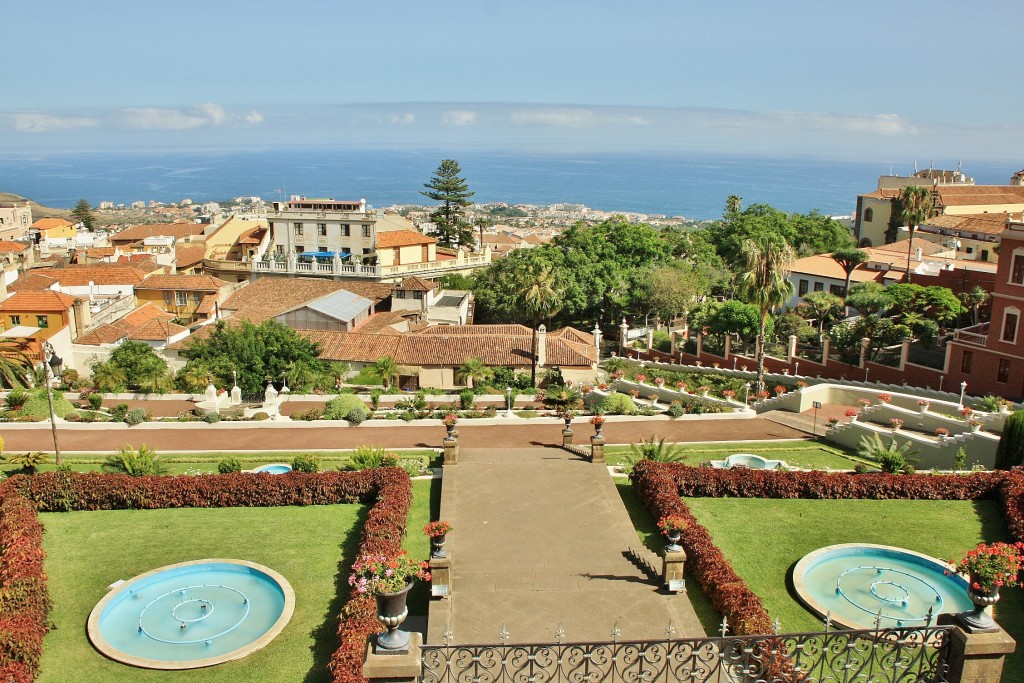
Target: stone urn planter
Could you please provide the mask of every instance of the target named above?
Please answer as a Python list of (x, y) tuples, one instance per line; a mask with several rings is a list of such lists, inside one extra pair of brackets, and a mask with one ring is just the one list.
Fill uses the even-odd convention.
[(387, 632), (378, 635), (377, 644), (380, 649), (391, 651), (402, 651), (407, 649), (410, 641), (410, 633), (400, 630), (399, 626), (408, 618), (407, 597), (413, 585), (410, 581), (403, 590), (392, 593), (383, 593), (375, 595), (376, 605), (376, 616), (379, 622), (387, 628)]
[(681, 531), (676, 529), (671, 529), (665, 533), (668, 543), (666, 550), (673, 552), (677, 552), (682, 549), (681, 545), (678, 543), (681, 539)]
[(448, 557), (444, 548), (446, 541), (446, 533), (440, 533), (430, 537), (431, 549), (431, 558), (445, 558)]
[(976, 591), (973, 587), (977, 582), (976, 577), (971, 574), (968, 595), (975, 607), (972, 611), (960, 613), (957, 618), (974, 631), (997, 630), (998, 626), (986, 609), (997, 603), (1000, 598), (999, 587), (997, 586), (987, 591), (982, 589)]

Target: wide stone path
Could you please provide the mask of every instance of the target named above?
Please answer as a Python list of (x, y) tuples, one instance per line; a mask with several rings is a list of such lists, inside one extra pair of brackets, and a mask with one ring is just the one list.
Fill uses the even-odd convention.
[(620, 640), (663, 639), (671, 621), (677, 637), (700, 637), (704, 634), (685, 594), (667, 594), (623, 554), (629, 547), (656, 560), (640, 543), (607, 469), (556, 448), (502, 449), (463, 449), (457, 465), (444, 467), (441, 516), (454, 524), (446, 543), (453, 562), (451, 597), (431, 601), (427, 643), (441, 643), (446, 630), (451, 632), (451, 642), (467, 644), (496, 643), (504, 627), (510, 643), (553, 642), (560, 626), (566, 642), (611, 640), (614, 627)]

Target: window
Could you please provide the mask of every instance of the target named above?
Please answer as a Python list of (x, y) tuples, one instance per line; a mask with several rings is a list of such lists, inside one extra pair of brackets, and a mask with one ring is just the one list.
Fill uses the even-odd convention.
[(294, 247), (296, 255), (297, 254), (302, 254), (305, 250), (306, 249), (302, 246), (296, 246)]
[(285, 246), (283, 245), (276, 245), (275, 247), (276, 253), (280, 255), (284, 255), (285, 253)]
[(1011, 277), (1011, 283), (1020, 284), (1024, 284), (1024, 253), (1014, 253), (1013, 257)]
[(973, 357), (973, 351), (968, 351), (964, 350), (961, 362), (961, 373), (966, 374), (972, 373), (971, 372)]
[(413, 298), (417, 300), (422, 300), (423, 298), (423, 292), (421, 291), (414, 291), (413, 294)]
[(303, 224), (301, 223), (295, 223), (293, 228), (295, 236), (296, 235), (303, 235)]
[(814, 291), (823, 291), (824, 287), (824, 283), (820, 282), (815, 282), (813, 287)]
[(798, 292), (798, 296), (802, 297), (808, 292), (809, 286), (809, 281), (805, 279), (799, 280)]
[(866, 208), (864, 214), (864, 222), (873, 222), (873, 208)]
[(346, 237), (350, 236), (350, 224), (342, 224), (340, 227), (341, 232), (341, 236)]
[(327, 236), (327, 227), (326, 223), (317, 223), (317, 232), (318, 236)]
[(20, 315), (11, 315), (10, 318), (10, 322), (12, 326), (16, 326), (21, 324), (20, 317)]
[(178, 307), (183, 307), (188, 305), (188, 299), (187, 292), (183, 292), (177, 291), (175, 294), (175, 302)]
[(365, 255), (367, 255), (371, 253), (371, 249), (369, 248), (363, 248), (362, 250), (362, 254)]
[(367, 225), (363, 225), (365, 226), (362, 226), (362, 231), (363, 237), (367, 238), (371, 236), (371, 226)]
[(1001, 336), (1001, 341), (1013, 344), (1015, 344), (1017, 335), (1017, 329), (1019, 318), (1019, 310), (1015, 308), (1009, 308), (1004, 312), (1003, 325)]
[(48, 316), (42, 315), (40, 316), (36, 316), (36, 321), (37, 327), (42, 328), (48, 328)]
[(838, 296), (844, 296), (844, 287), (841, 285), (830, 285), (829, 290), (831, 294)]
[(198, 306), (202, 299), (202, 293), (198, 292), (194, 292), (193, 295), (193, 300), (194, 304)]
[(396, 293), (397, 298), (402, 299), (406, 298), (405, 297), (405, 291), (403, 290), (398, 290)]
[(1007, 383), (1008, 381), (1010, 370), (1010, 363), (1009, 359), (1000, 359), (997, 372), (997, 382), (1002, 383)]
[(989, 251), (984, 249), (981, 252), (980, 260), (988, 262), (989, 258)]
[(320, 246), (322, 247), (318, 247), (318, 252), (324, 253), (328, 251), (328, 247), (324, 246)]

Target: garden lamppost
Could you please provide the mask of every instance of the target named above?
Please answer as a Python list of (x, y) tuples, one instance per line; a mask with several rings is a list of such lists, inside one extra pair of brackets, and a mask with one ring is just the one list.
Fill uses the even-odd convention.
[(509, 418), (513, 417), (512, 406), (512, 390), (511, 386), (507, 386), (506, 391), (506, 402), (507, 408), (505, 416)]
[(959, 406), (961, 410), (964, 408), (965, 392), (967, 384), (967, 381), (962, 381), (960, 387), (961, 385), (961, 390), (960, 397)]
[(62, 458), (59, 447), (57, 428), (52, 391), (52, 387), (54, 376), (54, 369), (59, 368), (62, 363), (62, 359), (56, 355), (54, 348), (49, 342), (44, 341), (42, 345), (44, 357), (44, 366), (46, 382), (46, 388), (50, 421), (55, 454), (55, 461), (57, 465), (62, 465)]
[(747, 381), (744, 386), (745, 386), (745, 398), (744, 403), (746, 409), (749, 409), (749, 393), (751, 386), (751, 382)]

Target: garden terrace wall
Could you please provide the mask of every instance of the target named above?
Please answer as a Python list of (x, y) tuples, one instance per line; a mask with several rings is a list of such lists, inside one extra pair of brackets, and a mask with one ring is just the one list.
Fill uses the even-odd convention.
[(998, 498), (1013, 540), (1024, 541), (1024, 474), (1015, 471), (961, 475), (899, 475), (877, 474), (853, 475), (844, 473), (726, 470), (642, 461), (634, 467), (630, 476), (637, 494), (655, 518), (671, 515), (682, 516), (690, 525), (682, 534), (682, 543), (688, 555), (688, 566), (716, 609), (723, 614), (737, 634), (771, 633), (771, 620), (760, 599), (735, 572), (725, 555), (714, 543), (708, 530), (702, 526), (683, 501), (682, 497), (741, 497), (752, 498), (973, 500)]
[[(34, 509), (49, 511), (213, 507), (307, 505), (364, 502), (373, 504), (367, 515), (360, 538), (359, 554), (395, 554), (400, 552), (412, 499), (411, 478), (396, 466), (355, 472), (293, 473), (282, 475), (256, 474), (234, 474), (195, 476), (149, 477), (61, 472), (44, 473), (29, 477), (18, 475), (0, 485), (0, 495), (22, 501), (21, 527), (28, 529), (39, 525)], [(329, 664), (333, 683), (359, 683), (365, 681), (361, 672), (367, 637), (379, 630), (373, 597), (352, 593), (341, 608), (337, 633), (340, 643)], [(25, 677), (6, 676), (3, 680), (32, 681), (32, 673)], [(0, 603), (0, 629), (8, 628)], [(5, 526), (0, 516), (0, 544)], [(38, 639), (40, 654), (45, 627)], [(41, 573), (41, 532), (40, 528), (39, 564)], [(0, 677), (9, 672), (6, 668), (0, 668)]]
[(42, 653), (44, 639), (50, 624), (48, 616), (51, 606), (44, 571), (45, 556), (42, 545), (42, 527), (30, 502), (12, 490), (0, 488), (0, 597), (0, 680), (20, 683), (34, 680)]

